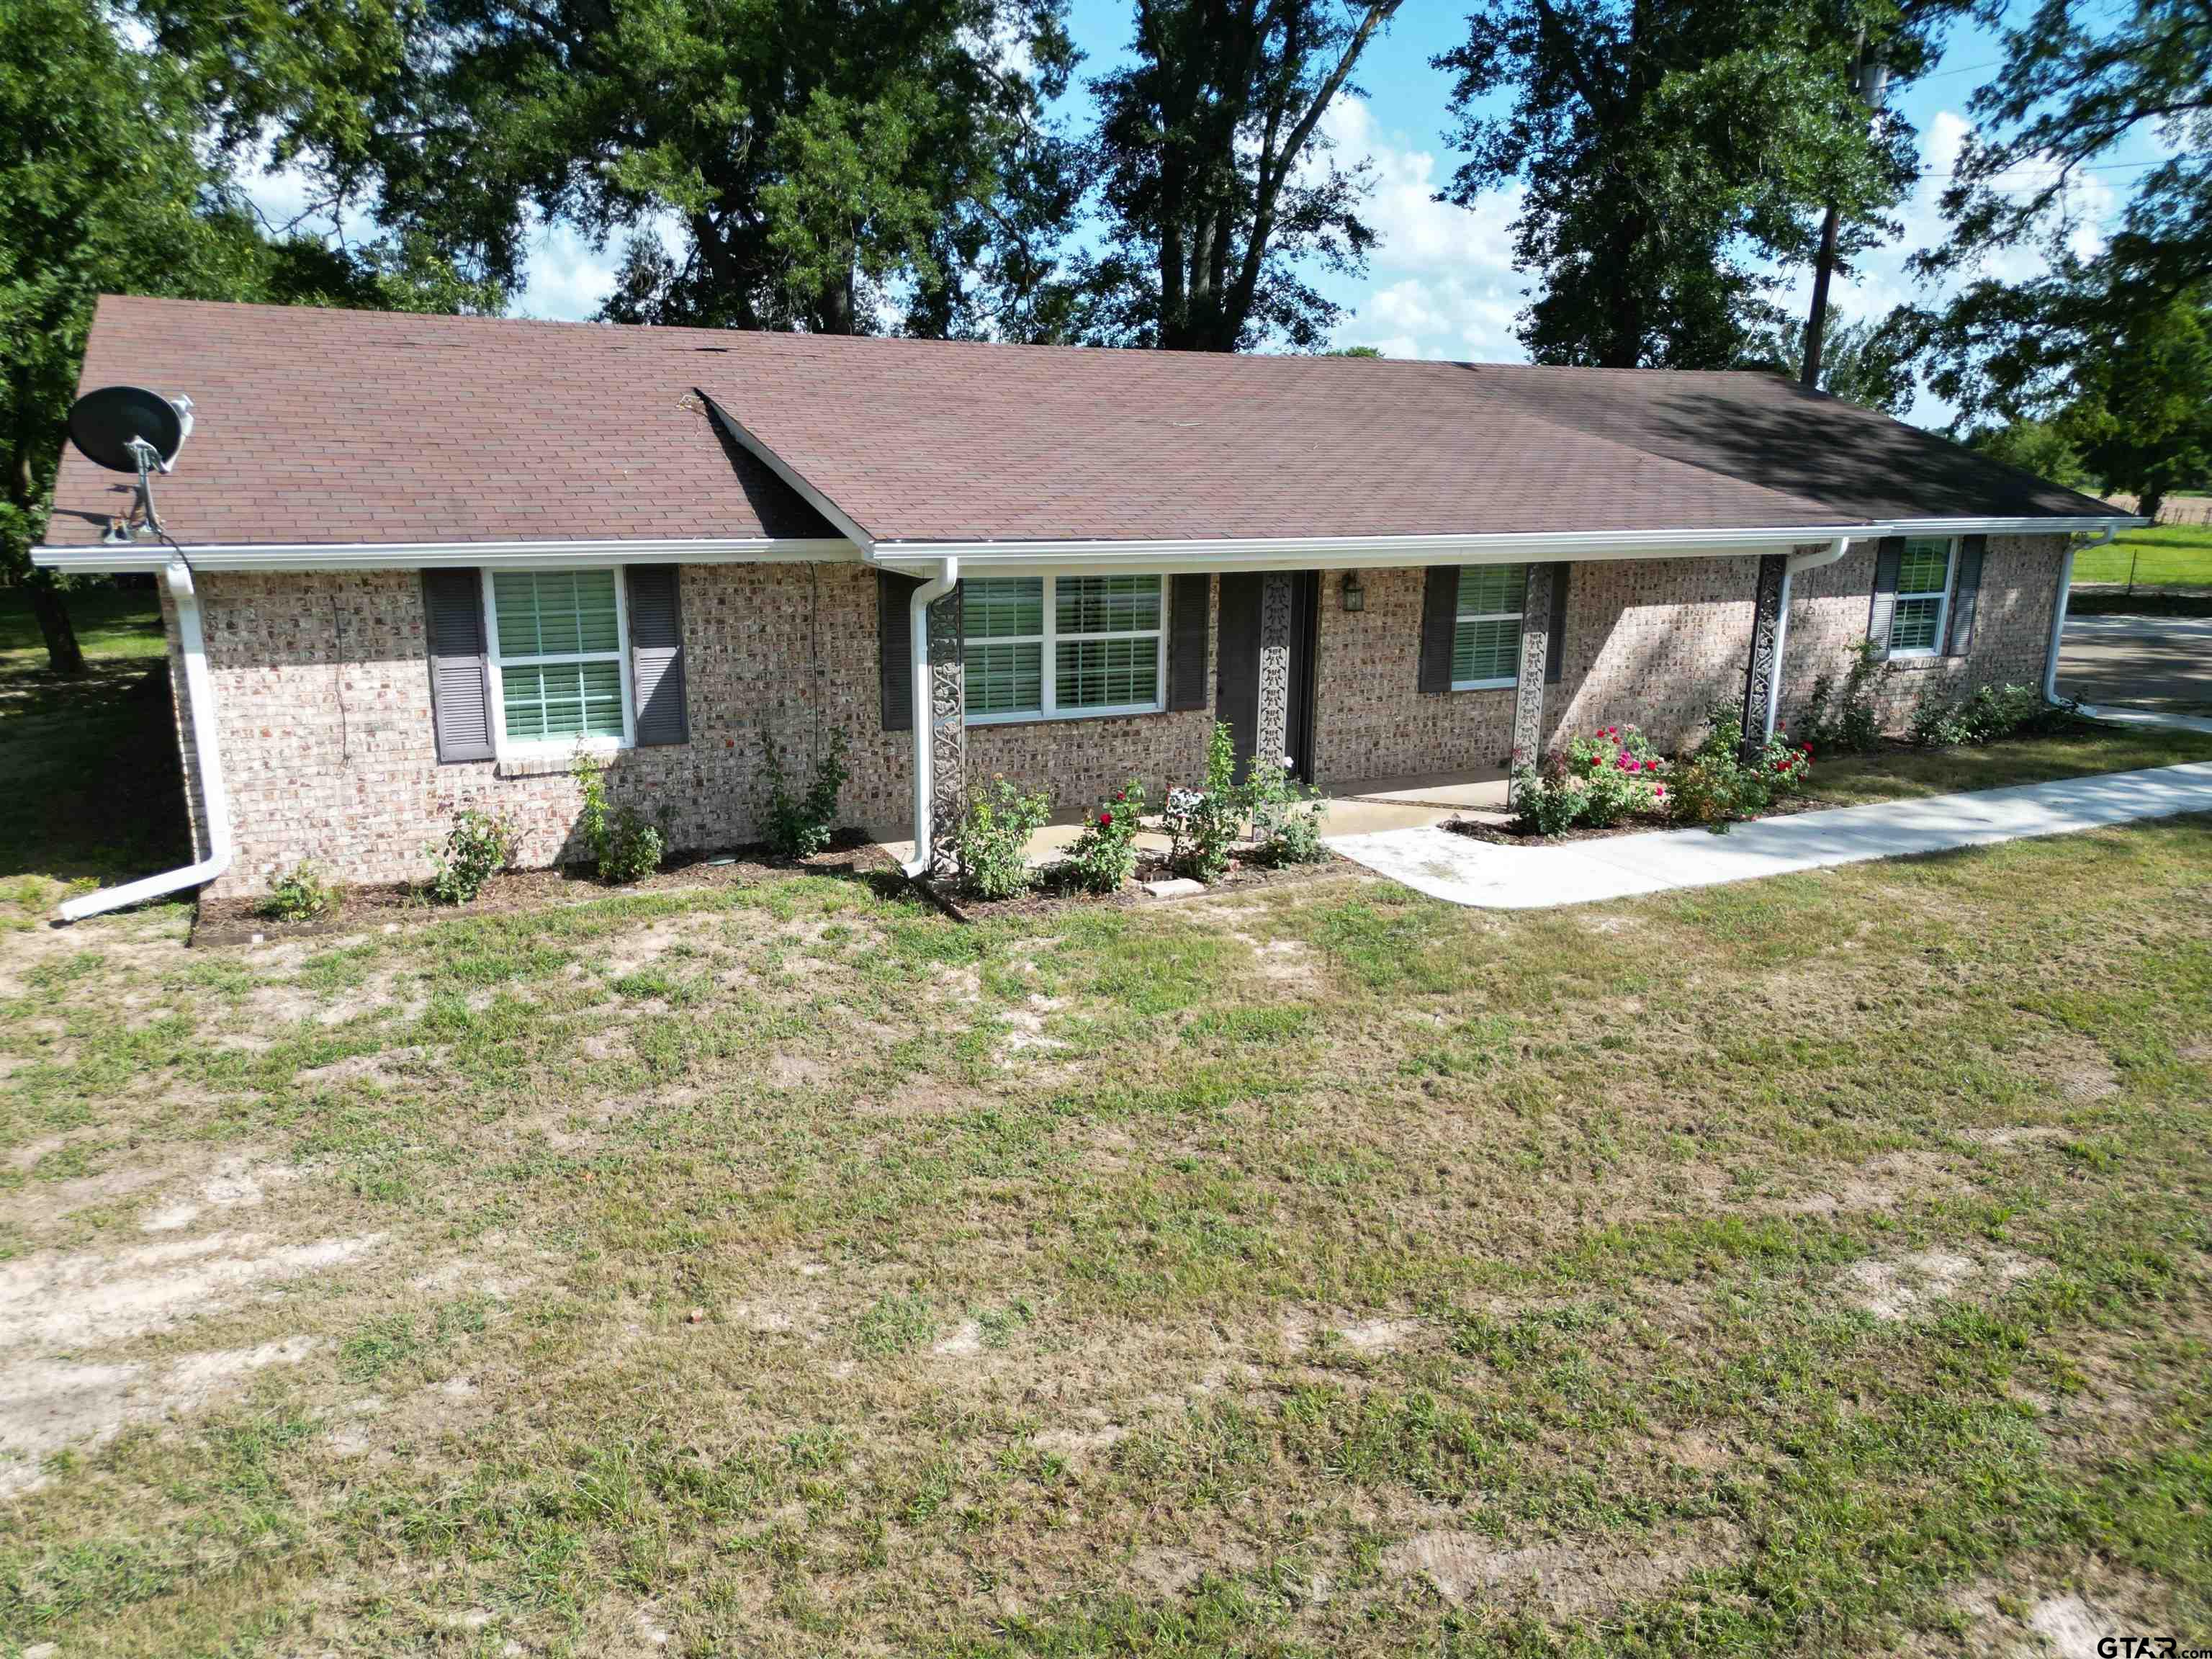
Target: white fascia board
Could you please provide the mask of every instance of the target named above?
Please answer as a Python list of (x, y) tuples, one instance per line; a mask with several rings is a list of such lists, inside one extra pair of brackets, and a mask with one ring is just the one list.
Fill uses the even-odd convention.
[(708, 393), (701, 389), (699, 393), (714, 419), (722, 425), (738, 442), (817, 510), (821, 515), (862, 549), (872, 544), (871, 535)]
[[(818, 538), (773, 538), (594, 540), (424, 544), (180, 544), (179, 551), (195, 570), (320, 571), (390, 568), (545, 567), (550, 564), (729, 563), (860, 561), (862, 550), (842, 537)], [(33, 563), (42, 568), (94, 573), (160, 571), (177, 555), (166, 543), (141, 541), (125, 545), (39, 546), (32, 549)]]
[(1343, 568), (1560, 561), (1578, 562), (1732, 556), (1789, 550), (1849, 538), (1854, 544), (1896, 534), (2066, 533), (2143, 524), (2141, 519), (1987, 519), (1933, 520), (1725, 529), (1348, 538), (1200, 538), (1151, 541), (926, 542), (876, 541), (866, 549), (867, 562), (911, 574), (928, 574), (946, 557), (958, 558), (963, 571), (1188, 573), (1246, 568)]

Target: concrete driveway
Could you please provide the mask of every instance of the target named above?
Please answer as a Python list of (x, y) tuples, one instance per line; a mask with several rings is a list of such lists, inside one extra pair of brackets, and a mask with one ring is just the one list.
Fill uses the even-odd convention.
[(2058, 690), (2093, 703), (2140, 706), (2183, 711), (2212, 711), (2212, 618), (2114, 614), (2069, 617), (2061, 654)]

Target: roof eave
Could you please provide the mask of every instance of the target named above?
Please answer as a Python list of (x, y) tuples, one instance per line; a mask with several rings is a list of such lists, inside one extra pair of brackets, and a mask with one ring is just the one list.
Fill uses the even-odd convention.
[(605, 565), (662, 563), (839, 562), (860, 561), (861, 550), (845, 538), (745, 538), (387, 544), (196, 544), (146, 541), (87, 546), (36, 545), (32, 550), (33, 563), (41, 568), (97, 574), (159, 571), (180, 556), (196, 571), (302, 572), (386, 568), (508, 568), (586, 562)]

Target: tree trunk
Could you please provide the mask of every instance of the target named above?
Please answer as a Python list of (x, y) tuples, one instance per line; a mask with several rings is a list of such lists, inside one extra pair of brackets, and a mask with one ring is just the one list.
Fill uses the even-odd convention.
[(1817, 258), (1809, 311), (1804, 335), (1801, 385), (1811, 391), (1818, 388), (1821, 368), (1825, 328), (1831, 283), (1836, 257), (1840, 217), (1839, 210), (1832, 204), (1826, 211)]
[(25, 584), (48, 654), (50, 671), (57, 675), (76, 676), (85, 672), (85, 661), (72, 626), (62, 593), (50, 572), (34, 569)]
[(2137, 514), (2156, 523), (2167, 493), (2166, 488), (2162, 484), (2146, 484), (2139, 493)]

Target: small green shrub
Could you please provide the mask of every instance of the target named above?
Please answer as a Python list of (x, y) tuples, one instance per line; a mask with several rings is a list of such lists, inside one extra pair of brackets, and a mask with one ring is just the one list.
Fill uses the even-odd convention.
[(273, 881), (269, 894), (257, 908), (257, 913), (268, 919), (291, 921), (315, 920), (337, 913), (343, 903), (341, 888), (325, 878), (317, 865), (304, 861)]
[(1582, 808), (1582, 785), (1565, 775), (1563, 767), (1542, 770), (1524, 762), (1511, 773), (1510, 798), (1516, 812), (1515, 825), (1522, 836), (1556, 836), (1572, 826)]
[(1327, 807), (1313, 791), (1290, 776), (1290, 757), (1254, 757), (1238, 796), (1241, 813), (1249, 822), (1255, 862), (1276, 866), (1318, 863), (1328, 856), (1320, 840)]
[(592, 849), (599, 880), (619, 884), (632, 883), (658, 871), (665, 851), (665, 830), (647, 823), (627, 804), (611, 810), (605, 789), (605, 769), (591, 754), (579, 752), (571, 769), (582, 793), (580, 825), (587, 845)]
[(1146, 805), (1141, 781), (1133, 778), (1097, 808), (1070, 850), (1068, 865), (1079, 885), (1096, 894), (1117, 891), (1134, 873), (1137, 860), (1134, 841)]
[(766, 839), (774, 855), (792, 860), (806, 858), (827, 848), (835, 830), (842, 790), (849, 775), (845, 758), (848, 741), (842, 727), (833, 730), (805, 793), (797, 793), (785, 770), (781, 754), (773, 738), (763, 732), (763, 769), (768, 782), (768, 799), (763, 816)]
[(1699, 744), (1679, 758), (1674, 769), (1671, 811), (1675, 819), (1724, 832), (1731, 823), (1759, 816), (1769, 810), (1778, 797), (1802, 790), (1813, 769), (1813, 750), (1809, 744), (1793, 744), (1787, 734), (1778, 731), (1753, 754), (1745, 754), (1741, 738), (1742, 704), (1734, 701), (1715, 704), (1706, 713), (1705, 734)]
[(1026, 842), (1047, 823), (1051, 807), (1044, 793), (1026, 793), (1000, 775), (988, 790), (975, 794), (951, 840), (962, 887), (985, 899), (1005, 899), (1026, 890), (1035, 878), (1026, 860)]
[(1576, 820), (1595, 828), (1610, 828), (1630, 817), (1662, 811), (1667, 792), (1662, 779), (1667, 765), (1639, 729), (1632, 725), (1615, 724), (1571, 740), (1564, 751), (1562, 776), (1580, 785)]
[(519, 833), (507, 814), (492, 815), (474, 808), (463, 808), (458, 812), (443, 848), (425, 849), (434, 866), (428, 890), (436, 902), (458, 905), (472, 902), (492, 877), (511, 866), (519, 849)]
[(1217, 722), (1209, 740), (1206, 771), (1202, 787), (1170, 789), (1164, 817), (1171, 836), (1171, 863), (1180, 873), (1203, 881), (1216, 881), (1228, 870), (1229, 851), (1241, 823), (1241, 805), (1234, 781), (1235, 764), (1233, 739), (1228, 725)]
[(1827, 673), (1817, 678), (1800, 726), (1806, 739), (1822, 751), (1869, 752), (1880, 744), (1881, 720), (1873, 703), (1872, 689), (1876, 680), (1888, 674), (1889, 666), (1878, 642), (1870, 638), (1860, 641), (1850, 649), (1851, 663), (1839, 688)]
[(1951, 746), (1967, 741), (1967, 726), (1955, 702), (1933, 686), (1921, 694), (1908, 725), (1907, 738), (1917, 747), (1936, 748)]
[(1984, 685), (1962, 702), (1954, 702), (1934, 687), (1923, 693), (1915, 708), (1908, 732), (1913, 743), (1927, 748), (1965, 744), (1984, 744), (2021, 734), (2051, 730), (2073, 719), (2079, 708), (2078, 699), (2048, 704), (2037, 689), (2018, 684)]

